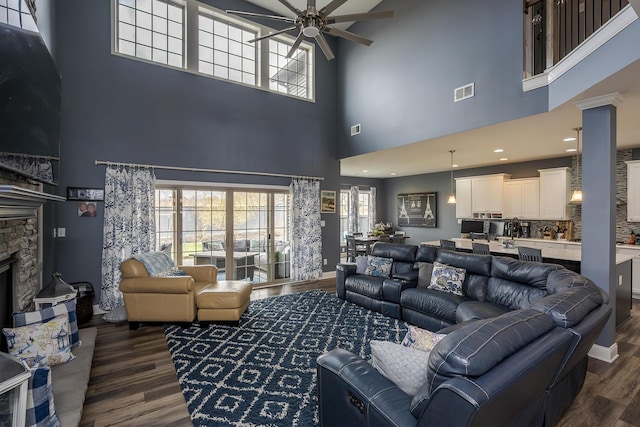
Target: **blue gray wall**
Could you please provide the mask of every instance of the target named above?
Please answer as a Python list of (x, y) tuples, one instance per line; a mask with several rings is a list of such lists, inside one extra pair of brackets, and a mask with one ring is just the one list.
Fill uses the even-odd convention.
[[(385, 0), (376, 9), (393, 9), (396, 15), (391, 19), (357, 23), (349, 29), (375, 41), (369, 48), (345, 40), (339, 43), (338, 79), (341, 105), (339, 154), (341, 158), (437, 137), (506, 121), (547, 111), (547, 88), (522, 93), (522, 3), (509, 0), (496, 0), (489, 2), (467, 2), (443, 0), (411, 0), (395, 1)], [(453, 102), (454, 88), (475, 82), (475, 97), (458, 103)], [(354, 137), (349, 136), (350, 125), (362, 123), (362, 133)]]
[[(57, 61), (63, 79), (60, 186), (62, 193), (67, 186), (88, 187), (104, 187), (105, 166), (95, 166), (94, 161), (101, 160), (187, 167), (277, 173), (326, 177), (320, 188), (337, 190), (339, 186), (339, 165), (336, 154), (337, 89), (336, 84), (336, 62), (327, 62), (319, 49), (316, 53), (316, 103), (309, 102), (118, 56), (111, 54), (111, 13), (109, 1), (66, 0), (55, 2)], [(66, 237), (56, 239), (58, 269), (68, 281), (89, 280), (98, 288), (101, 282), (102, 204), (97, 218), (77, 218), (75, 202), (63, 202), (57, 208), (57, 227), (66, 227)], [(156, 170), (156, 178), (227, 183), (289, 185), (289, 179), (213, 175)], [(323, 230), (323, 257), (328, 259), (327, 269), (333, 270), (339, 255), (339, 223), (337, 214), (325, 214), (322, 219), (327, 222)], [(257, 10), (247, 3), (236, 1), (209, 1), (211, 5), (224, 9)]]

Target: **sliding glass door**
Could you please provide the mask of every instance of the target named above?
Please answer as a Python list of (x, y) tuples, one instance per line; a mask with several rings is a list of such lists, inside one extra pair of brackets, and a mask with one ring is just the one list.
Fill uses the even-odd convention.
[(213, 264), (219, 268), (219, 280), (245, 280), (257, 283), (263, 283), (290, 277), (289, 208), (289, 191), (244, 190), (215, 188), (158, 187), (156, 191), (156, 222), (158, 246), (172, 244), (172, 257), (181, 265)]

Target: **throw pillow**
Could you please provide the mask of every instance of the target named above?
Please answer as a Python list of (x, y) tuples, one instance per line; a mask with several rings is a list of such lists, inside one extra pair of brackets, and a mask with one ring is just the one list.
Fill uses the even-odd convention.
[(55, 409), (53, 394), (53, 388), (51, 378), (51, 371), (49, 366), (43, 366), (31, 370), (32, 375), (29, 380), (27, 397), (26, 418), (25, 426), (33, 427), (56, 426), (60, 425)]
[(169, 274), (178, 270), (178, 267), (170, 256), (163, 252), (147, 252), (149, 253), (139, 254), (132, 257), (143, 263), (150, 277), (159, 277), (169, 275)]
[(418, 280), (417, 288), (426, 288), (429, 286), (431, 279), (433, 268), (433, 264), (426, 262), (419, 262), (418, 265), (419, 265)]
[(69, 333), (71, 336), (71, 341), (72, 347), (76, 347), (81, 344), (78, 332), (78, 326), (76, 308), (76, 299), (65, 302), (33, 312), (17, 313), (13, 313), (13, 323), (14, 327), (19, 327), (33, 324), (46, 322), (61, 314), (67, 314), (69, 319)]
[(436, 262), (434, 262), (432, 275), (428, 288), (451, 293), (462, 296), (464, 295), (462, 286), (465, 278), (466, 272), (465, 268), (459, 268)]
[(7, 340), (9, 353), (19, 358), (32, 368), (44, 365), (52, 366), (72, 360), (75, 358), (71, 352), (71, 347), (70, 336), (68, 332), (68, 327), (69, 319), (67, 314), (62, 314), (45, 323), (37, 323), (30, 325), (14, 328), (4, 328), (3, 332)]
[(429, 353), (392, 342), (372, 340), (370, 343), (372, 359), (372, 365), (383, 375), (395, 384), (409, 396), (415, 395), (419, 389), (427, 380), (427, 376)]
[(423, 351), (430, 352), (440, 340), (446, 336), (446, 334), (437, 334), (437, 333), (419, 328), (413, 325), (408, 325), (408, 330), (401, 344), (401, 345)]
[(356, 266), (356, 274), (365, 274), (367, 266), (367, 257), (365, 256), (358, 256), (355, 258)]
[(388, 278), (390, 274), (393, 263), (393, 259), (368, 255), (367, 258), (367, 266), (365, 270), (365, 274), (378, 277)]
[(127, 320), (126, 310), (125, 306), (120, 306), (110, 311), (101, 318), (107, 322), (113, 323), (117, 323), (126, 322)]

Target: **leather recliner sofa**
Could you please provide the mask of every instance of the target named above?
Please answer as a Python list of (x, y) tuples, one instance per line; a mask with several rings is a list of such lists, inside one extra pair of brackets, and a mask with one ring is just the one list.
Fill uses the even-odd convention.
[[(542, 392), (536, 396), (544, 402), (542, 409), (534, 408), (546, 425), (554, 425), (582, 388), (586, 374), (587, 354), (611, 314), (607, 295), (588, 279), (559, 265), (525, 262), (510, 258), (447, 251), (431, 246), (421, 245), (416, 252), (416, 264), (413, 270), (418, 270), (421, 262), (430, 263), (436, 261), (457, 267), (465, 268), (466, 273), (463, 285), (463, 296), (426, 288), (418, 288), (408, 281), (400, 296), (401, 318), (409, 323), (434, 331), (445, 333), (461, 329), (468, 330), (468, 325), (477, 325), (490, 319), (509, 318), (509, 313), (533, 310), (546, 314), (557, 327), (564, 330), (569, 340), (569, 346), (563, 356), (553, 368), (553, 373)], [(342, 363), (352, 363), (348, 356), (339, 356), (340, 363), (333, 359), (332, 370)], [(335, 372), (348, 372), (347, 366), (343, 365)], [(491, 405), (509, 405), (508, 401), (502, 400)], [(494, 377), (493, 381), (507, 380)], [(469, 425), (478, 423), (469, 419)], [(348, 383), (352, 379), (340, 378)], [(349, 388), (348, 394), (356, 392)]]

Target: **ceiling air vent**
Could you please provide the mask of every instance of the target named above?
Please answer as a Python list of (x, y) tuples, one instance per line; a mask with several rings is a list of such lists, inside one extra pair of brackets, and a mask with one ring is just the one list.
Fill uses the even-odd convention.
[(357, 124), (352, 126), (351, 127), (351, 136), (353, 136), (357, 135), (361, 133), (361, 124)]
[(474, 88), (474, 83), (471, 83), (464, 86), (455, 89), (454, 92), (454, 102), (456, 102), (469, 98), (473, 97), (475, 93)]

